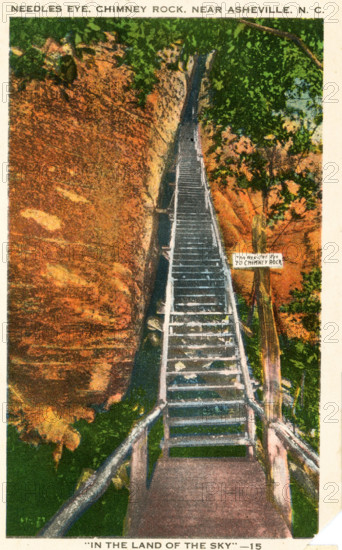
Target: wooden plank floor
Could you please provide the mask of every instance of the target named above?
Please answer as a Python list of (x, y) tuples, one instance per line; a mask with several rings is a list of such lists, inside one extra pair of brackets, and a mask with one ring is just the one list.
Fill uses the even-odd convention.
[(158, 462), (147, 497), (138, 530), (135, 536), (140, 537), (189, 537), (270, 538), (285, 538), (291, 535), (283, 520), (266, 498), (266, 484), (264, 472), (257, 461), (240, 458), (208, 459), (166, 458)]

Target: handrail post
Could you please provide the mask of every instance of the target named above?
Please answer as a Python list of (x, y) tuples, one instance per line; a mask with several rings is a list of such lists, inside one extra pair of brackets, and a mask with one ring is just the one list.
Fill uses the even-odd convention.
[[(274, 429), (270, 424), (273, 422), (282, 421), (282, 400), (280, 346), (274, 316), (271, 291), (270, 274), (270, 268), (257, 268), (255, 272), (255, 282), (259, 321), (261, 333), (261, 345), (263, 372), (263, 387), (265, 416), (264, 425), (264, 444), (266, 459), (266, 470), (269, 495), (282, 515), (291, 530), (292, 514), (290, 488), (290, 479), (286, 448)], [(253, 251), (257, 253), (266, 253), (266, 220), (264, 214), (254, 216), (252, 228)]]
[[(246, 402), (246, 406), (247, 428), (247, 432), (248, 438), (249, 440), (254, 442), (256, 437), (256, 433), (255, 416), (253, 409)], [(254, 445), (249, 445), (247, 449), (247, 451), (249, 458), (254, 458), (255, 454), (255, 449)]]
[(130, 491), (128, 509), (126, 520), (126, 530), (128, 536), (135, 536), (139, 527), (140, 522), (143, 509), (146, 502), (148, 468), (148, 428), (146, 427), (137, 441), (132, 445), (130, 483)]

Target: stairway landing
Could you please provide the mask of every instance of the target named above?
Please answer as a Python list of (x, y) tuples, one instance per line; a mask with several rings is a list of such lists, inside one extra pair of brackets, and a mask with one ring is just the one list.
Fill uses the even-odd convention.
[(153, 537), (254, 538), (291, 538), (291, 534), (285, 523), (266, 497), (266, 482), (264, 473), (257, 460), (241, 458), (222, 458), (216, 459), (190, 458), (164, 458), (158, 461), (138, 530), (135, 537)]

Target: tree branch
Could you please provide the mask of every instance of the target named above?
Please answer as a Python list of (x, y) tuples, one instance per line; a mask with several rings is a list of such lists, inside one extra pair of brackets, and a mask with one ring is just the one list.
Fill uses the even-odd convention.
[(272, 34), (293, 42), (304, 52), (306, 56), (310, 58), (313, 63), (323, 72), (323, 65), (310, 49), (306, 45), (298, 36), (292, 33), (254, 23), (248, 20), (242, 19), (238, 19), (239, 22), (256, 29), (265, 32)]

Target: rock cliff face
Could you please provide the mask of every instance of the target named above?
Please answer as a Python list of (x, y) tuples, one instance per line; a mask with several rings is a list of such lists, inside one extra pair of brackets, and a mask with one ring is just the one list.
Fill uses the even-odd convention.
[[(30, 442), (49, 441), (56, 443), (55, 459), (60, 456), (63, 445), (72, 450), (79, 444), (79, 434), (71, 425), (76, 419), (83, 418), (91, 422), (94, 416), (93, 404), (109, 404), (121, 399), (128, 385), (145, 310), (153, 283), (157, 253), (156, 244), (157, 205), (161, 179), (170, 146), (173, 140), (186, 94), (186, 76), (185, 72), (168, 70), (164, 64), (158, 73), (159, 81), (148, 98), (145, 108), (140, 108), (130, 86), (132, 72), (116, 60), (124, 52), (111, 35), (108, 42), (95, 46), (95, 55), (84, 54), (82, 61), (77, 61), (77, 78), (72, 85), (64, 88), (47, 81), (30, 83), (20, 92), (16, 79), (12, 78), (10, 145), (10, 227), (9, 354), (10, 418), (24, 438)], [(58, 45), (51, 41), (44, 46), (46, 54), (58, 55)], [(167, 54), (176, 57), (177, 49)]]

